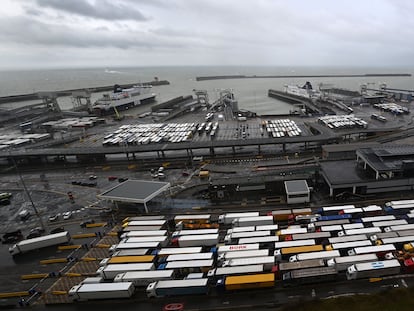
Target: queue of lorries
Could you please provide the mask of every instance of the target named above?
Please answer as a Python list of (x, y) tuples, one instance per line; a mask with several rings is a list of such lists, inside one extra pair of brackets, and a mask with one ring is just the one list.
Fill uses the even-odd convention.
[(119, 232), (120, 242), (109, 249), (110, 257), (102, 260), (94, 278), (89, 278), (69, 290), (69, 296), (75, 300), (130, 297), (138, 291), (152, 297), (198, 294), (280, 286), (291, 286), (328, 281), (373, 278), (414, 272), (414, 210), (414, 201), (390, 201), (385, 207), (371, 206), (358, 208), (352, 205), (324, 207), (316, 211), (307, 208), (275, 210), (265, 215), (254, 212), (222, 214), (216, 222), (208, 215), (178, 215), (174, 220), (179, 230), (168, 232), (166, 219), (162, 216), (149, 216), (131, 217), (124, 222), (122, 232)]

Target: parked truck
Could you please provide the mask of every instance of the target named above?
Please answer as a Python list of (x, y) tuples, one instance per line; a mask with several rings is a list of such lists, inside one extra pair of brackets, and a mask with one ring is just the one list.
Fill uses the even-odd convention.
[(379, 259), (378, 258), (376, 254), (363, 254), (365, 255), (360, 255), (348, 256), (338, 257), (327, 260), (327, 266), (334, 267), (338, 272), (345, 271), (352, 265), (355, 264), (360, 263), (377, 261)]
[(69, 232), (65, 231), (59, 233), (47, 235), (31, 239), (23, 240), (12, 246), (9, 249), (10, 254), (14, 256), (23, 253), (28, 252), (33, 250), (47, 247), (55, 245), (64, 244), (70, 242), (71, 238)]
[(203, 246), (214, 246), (218, 243), (219, 239), (219, 235), (217, 234), (202, 234), (200, 235), (186, 235), (175, 238), (173, 238), (171, 244), (174, 246), (184, 247)]
[(110, 280), (114, 279), (116, 275), (124, 272), (131, 271), (143, 271), (154, 270), (155, 266), (154, 263), (134, 263), (132, 264), (112, 264), (101, 267), (96, 271), (97, 274), (106, 280)]
[(144, 263), (153, 262), (155, 258), (155, 256), (153, 255), (143, 255), (139, 256), (117, 256), (109, 258), (105, 258), (101, 260), (99, 264), (100, 266), (104, 266), (110, 264), (118, 264), (139, 263)]
[(253, 217), (243, 217), (234, 219), (232, 222), (233, 227), (255, 226), (266, 225), (272, 225), (274, 224), (272, 216), (257, 216)]
[(244, 217), (254, 217), (259, 216), (259, 212), (246, 212), (242, 213), (230, 213), (219, 215), (218, 222), (224, 224), (230, 224), (234, 221), (233, 220)]
[(174, 270), (152, 270), (148, 271), (130, 271), (118, 274), (114, 277), (114, 282), (132, 282), (137, 287), (143, 286), (147, 287), (150, 283), (162, 280), (171, 280), (174, 276)]
[(352, 280), (356, 279), (376, 277), (380, 277), (388, 275), (394, 275), (400, 273), (401, 267), (400, 262), (396, 259), (392, 259), (390, 260), (370, 262), (355, 264), (349, 267), (348, 268), (346, 274), (348, 280)]
[(146, 291), (148, 298), (155, 297), (175, 296), (180, 295), (206, 294), (208, 293), (208, 278), (203, 278), (199, 279), (195, 279), (173, 280), (167, 280), (154, 282), (149, 284)]
[(271, 270), (275, 263), (275, 257), (273, 256), (262, 256), (260, 257), (241, 258), (237, 258), (224, 261), (223, 266), (224, 267), (241, 266), (246, 265), (250, 265), (263, 264), (265, 270)]
[(69, 290), (68, 294), (69, 298), (73, 301), (98, 300), (96, 299), (109, 299), (130, 298), (134, 294), (135, 288), (133, 282), (124, 282), (122, 283), (96, 283), (82, 284), (74, 286)]
[(328, 259), (338, 257), (340, 257), (340, 253), (337, 249), (332, 251), (322, 251), (306, 253), (302, 253), (291, 256), (289, 259), (290, 263), (291, 262), (314, 259)]
[(216, 288), (220, 291), (228, 291), (246, 289), (251, 289), (273, 287), (275, 284), (275, 275), (272, 273), (266, 273), (264, 274), (253, 274), (234, 276), (227, 276), (218, 280), (216, 284)]
[(338, 274), (334, 267), (318, 267), (316, 268), (312, 268), (296, 270), (293, 270), (284, 274), (283, 274), (282, 278), (283, 286), (297, 285), (302, 284), (316, 283), (328, 281), (332, 281), (336, 279)]
[(283, 274), (289, 271), (294, 270), (304, 269), (311, 268), (323, 267), (326, 265), (325, 264), (324, 260), (320, 259), (310, 259), (312, 260), (308, 260), (293, 262), (286, 262), (280, 263), (274, 266), (272, 270), (272, 271), (278, 278), (282, 278)]
[(264, 271), (264, 266), (265, 265), (262, 264), (258, 265), (251, 265), (241, 266), (225, 267), (221, 267), (209, 270), (207, 274), (208, 278), (215, 278), (228, 275), (239, 275), (253, 273), (260, 273)]

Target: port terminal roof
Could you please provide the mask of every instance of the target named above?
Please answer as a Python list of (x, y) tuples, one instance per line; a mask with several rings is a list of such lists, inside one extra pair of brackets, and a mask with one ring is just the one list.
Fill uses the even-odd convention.
[(170, 183), (166, 182), (160, 182), (141, 180), (130, 180), (130, 179), (122, 183), (105, 191), (101, 194), (97, 195), (98, 198), (104, 200), (111, 200), (116, 202), (135, 203), (145, 204), (144, 205), (146, 212), (148, 212), (146, 203), (170, 188)]

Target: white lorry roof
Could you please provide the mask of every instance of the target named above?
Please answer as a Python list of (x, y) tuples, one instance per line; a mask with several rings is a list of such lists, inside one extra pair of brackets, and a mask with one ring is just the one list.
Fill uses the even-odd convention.
[(168, 280), (158, 281), (156, 285), (156, 288), (173, 288), (190, 287), (207, 286), (208, 278), (203, 278), (201, 279), (194, 279), (174, 280)]
[(393, 267), (402, 267), (397, 259), (390, 259), (392, 260), (377, 261), (373, 262), (359, 263), (355, 264), (355, 269), (358, 271), (374, 270), (379, 269), (383, 269)]
[(186, 241), (203, 240), (211, 240), (218, 239), (219, 235), (217, 234), (201, 234), (199, 235), (187, 235), (181, 236), (179, 237), (179, 241)]
[(368, 246), (372, 245), (372, 242), (369, 240), (361, 240), (359, 241), (353, 241), (340, 243), (336, 243), (332, 244), (332, 248), (335, 249), (353, 248), (356, 247)]
[(274, 247), (276, 248), (274, 249), (279, 249), (287, 247), (306, 246), (315, 245), (316, 243), (314, 239), (309, 239), (307, 240), (297, 240), (287, 241), (275, 242)]
[(394, 220), (397, 218), (393, 215), (384, 215), (380, 216), (376, 216), (366, 217), (361, 218), (361, 221), (364, 222), (370, 222), (383, 221), (390, 220)]
[(238, 258), (260, 257), (269, 255), (269, 250), (267, 249), (260, 249), (260, 250), (240, 251), (236, 251), (224, 253), (221, 255), (224, 256), (225, 260), (226, 260)]
[(340, 257), (340, 254), (338, 250), (334, 250), (332, 251), (324, 251), (305, 253), (301, 253), (296, 255), (296, 258), (300, 261), (312, 259), (322, 259), (329, 258)]
[(175, 248), (163, 248), (159, 250), (158, 255), (162, 256), (176, 254), (184, 254), (199, 253), (202, 251), (202, 247), (184, 247), (180, 248), (179, 247)]
[(368, 237), (364, 234), (361, 234), (357, 235), (351, 235), (347, 236), (335, 237), (328, 238), (329, 243), (333, 244), (334, 243), (350, 242), (351, 241), (366, 240), (367, 238)]
[(130, 271), (118, 274), (114, 279), (114, 282), (123, 282), (123, 280), (141, 279), (156, 278), (164, 278), (173, 277), (174, 273), (174, 270), (151, 270), (149, 271)]
[(239, 239), (239, 243), (241, 244), (245, 244), (254, 243), (252, 244), (259, 243), (264, 243), (275, 242), (279, 241), (279, 236), (264, 236), (262, 237), (244, 238)]
[(278, 230), (278, 227), (280, 227), (276, 224), (272, 224), (274, 225), (259, 225), (255, 227), (256, 232), (257, 231), (268, 230)]
[(210, 252), (208, 253), (202, 253), (182, 254), (173, 254), (168, 256), (166, 260), (167, 262), (176, 261), (196, 260), (207, 260), (212, 259), (213, 255), (214, 254)]
[(337, 257), (332, 260), (334, 260), (336, 264), (341, 264), (357, 262), (366, 261), (376, 261), (378, 258), (376, 254), (371, 254), (356, 255), (350, 256)]
[(396, 225), (403, 225), (408, 224), (407, 220), (403, 219), (397, 219), (399, 220), (382, 221), (377, 222), (373, 222), (372, 225), (375, 227), (384, 227)]
[(354, 251), (356, 255), (362, 254), (373, 253), (382, 252), (395, 251), (396, 249), (394, 245), (392, 244), (386, 244), (382, 245), (379, 245), (362, 247), (358, 247), (354, 248)]
[(209, 271), (208, 274), (209, 277), (214, 275), (218, 276), (236, 274), (256, 273), (263, 272), (264, 268), (263, 264), (258, 264), (260, 265), (249, 265), (241, 266), (221, 267), (217, 268)]
[(212, 259), (210, 260), (201, 260), (181, 261), (175, 261), (167, 262), (166, 267), (166, 269), (173, 269), (188, 268), (205, 267), (209, 267), (213, 266), (214, 260)]
[(183, 230), (175, 231), (173, 234), (173, 236), (178, 236), (191, 235), (210, 234), (217, 234), (219, 231), (219, 229), (195, 229), (193, 230)]
[(131, 231), (125, 232), (122, 236), (122, 238), (127, 237), (136, 237), (155, 236), (162, 236), (166, 235), (167, 231), (168, 230), (147, 230), (143, 231)]
[(217, 252), (219, 255), (223, 253), (234, 251), (241, 251), (254, 250), (258, 250), (259, 248), (259, 244), (240, 244), (236, 245), (222, 245), (218, 247)]

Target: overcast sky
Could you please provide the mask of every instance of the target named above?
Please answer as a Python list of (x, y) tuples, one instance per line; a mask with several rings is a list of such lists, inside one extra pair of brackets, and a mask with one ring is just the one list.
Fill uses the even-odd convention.
[(96, 0), (1, 0), (0, 35), (0, 69), (91, 67), (188, 65), (231, 65), (342, 66), (412, 66), (414, 62), (414, 0), (350, 0), (344, 1), (322, 0)]

